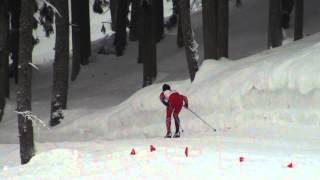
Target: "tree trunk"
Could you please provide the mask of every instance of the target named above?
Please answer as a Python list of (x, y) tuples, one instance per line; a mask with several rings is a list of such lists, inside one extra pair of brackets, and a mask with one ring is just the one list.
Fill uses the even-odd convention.
[(304, 0), (295, 0), (295, 18), (294, 35), (294, 39), (295, 41), (303, 38), (303, 22), (304, 6)]
[(155, 6), (147, 1), (143, 0), (142, 8), (142, 12), (141, 15), (143, 19), (141, 26), (142, 26), (141, 30), (141, 34), (144, 34), (139, 38), (140, 44), (139, 48), (141, 48), (141, 52), (140, 56), (141, 60), (143, 63), (143, 87), (145, 87), (152, 84), (153, 81), (156, 73), (154, 72), (155, 68), (156, 58), (156, 45), (155, 30), (155, 26), (154, 21), (153, 23), (155, 13), (153, 7)]
[(229, 15), (229, 1), (223, 0), (218, 0), (218, 4), (217, 8), (218, 14), (218, 24), (217, 35), (218, 47), (217, 51), (218, 59), (219, 59), (222, 57), (228, 57), (228, 37)]
[(10, 73), (11, 77), (14, 77), (16, 85), (18, 82), (18, 74), (19, 54), (19, 38), (20, 16), (21, 0), (12, 0), (8, 2), (10, 3), (11, 18), (11, 25), (10, 40), (11, 46), (10, 50), (12, 54), (11, 57), (11, 58), (13, 62), (10, 69)]
[(77, 77), (80, 71), (81, 53), (80, 54), (81, 48), (81, 44), (80, 23), (81, 19), (79, 18), (81, 13), (79, 5), (78, 0), (71, 0), (71, 4), (72, 28), (72, 68), (71, 79), (72, 81), (76, 80)]
[(178, 1), (180, 0), (174, 0), (172, 1), (173, 5), (173, 15), (176, 15), (178, 23), (177, 24), (177, 46), (180, 48), (184, 46), (183, 33), (182, 35), (181, 19), (179, 9), (179, 3)]
[(218, 5), (217, 4), (218, 0), (202, 0), (202, 4), (203, 10), (202, 9), (203, 17), (203, 31), (204, 51), (204, 59), (218, 59), (217, 46), (218, 48), (218, 32), (217, 28), (218, 26), (218, 13), (217, 9)]
[(190, 9), (190, 1), (188, 0), (178, 0), (179, 16), (181, 20), (181, 24), (183, 37), (185, 46), (186, 57), (190, 76), (191, 81), (193, 81), (195, 77), (196, 72), (198, 71), (197, 54), (195, 54), (195, 50), (197, 50), (196, 46), (196, 43), (193, 37), (193, 33), (191, 24)]
[[(111, 27), (112, 31), (116, 31), (117, 14), (118, 4), (118, 0), (110, 0), (110, 5), (111, 19), (112, 23), (111, 21)], [(139, 2), (135, 0), (133, 0), (136, 2)]]
[(152, 68), (152, 77), (153, 77), (152, 81), (156, 78), (157, 74), (157, 53), (156, 49), (157, 44), (163, 37), (164, 27), (163, 16), (163, 1), (161, 0), (153, 0), (152, 3), (152, 15), (153, 19), (152, 24), (153, 40), (153, 44), (154, 44), (150, 50), (153, 51), (152, 54), (151, 62)]
[(87, 65), (89, 62), (89, 58), (91, 55), (91, 42), (90, 25), (89, 0), (81, 0), (83, 1), (78, 1), (76, 2), (80, 3), (80, 22), (79, 20), (80, 25), (80, 29), (81, 47), (81, 65)]
[(282, 33), (282, 27), (281, 23), (282, 17), (282, 9), (281, 4), (283, 3), (279, 0), (269, 0), (269, 28), (268, 47), (277, 47), (282, 45), (283, 36)]
[(155, 20), (154, 18), (155, 28), (156, 42), (160, 42), (161, 39), (163, 39), (164, 31), (164, 13), (163, 0), (153, 0), (154, 2), (153, 1), (155, 12)]
[(9, 26), (9, 15), (7, 10), (8, 6), (7, 1), (1, 1), (0, 4), (0, 122), (1, 122), (3, 114), (4, 114), (5, 103), (5, 99), (8, 94), (8, 59), (8, 46)]
[(62, 16), (57, 15), (55, 16), (56, 32), (55, 52), (55, 56), (53, 73), (53, 86), (51, 108), (51, 112), (50, 125), (53, 126), (58, 124), (63, 117), (62, 113), (62, 109), (66, 109), (67, 105), (68, 84), (69, 68), (69, 28), (68, 23), (69, 19), (68, 6), (68, 1), (62, 0), (55, 0), (54, 3), (55, 7), (58, 9)]
[(140, 10), (139, 5), (140, 7), (140, 1), (136, 0), (132, 0), (131, 3), (131, 16), (130, 23), (129, 40), (132, 41), (136, 41), (138, 40), (139, 22)]
[(126, 30), (128, 21), (127, 17), (129, 9), (129, 5), (128, 0), (119, 0), (118, 4), (117, 15), (116, 31), (114, 43), (116, 51), (116, 55), (118, 56), (122, 56), (123, 54), (123, 52), (127, 43), (127, 39), (126, 41), (127, 35)]
[(179, 13), (177, 17), (178, 17), (177, 35), (177, 46), (180, 48), (184, 46), (184, 42), (182, 30), (181, 21), (180, 15)]
[[(35, 4), (29, 0), (21, 0), (20, 28), (19, 47), (19, 80), (17, 94), (17, 111), (20, 112), (31, 111), (31, 88), (32, 70), (29, 64), (32, 60), (33, 42), (32, 27), (33, 29), (33, 19)], [(35, 152), (34, 146), (32, 121), (26, 117), (25, 117), (20, 114), (18, 116), (19, 137), (20, 143), (20, 149), (21, 163), (24, 164), (28, 163), (30, 159), (34, 156)]]
[(282, 12), (282, 28), (284, 29), (288, 29), (290, 26), (290, 21), (291, 17), (290, 19), (291, 13), (292, 12), (294, 5), (294, 1), (296, 0), (281, 0), (282, 6), (281, 4)]

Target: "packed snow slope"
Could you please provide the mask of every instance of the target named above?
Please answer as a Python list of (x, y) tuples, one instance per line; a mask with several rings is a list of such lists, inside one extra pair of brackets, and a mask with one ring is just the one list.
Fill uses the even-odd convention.
[[(169, 82), (173, 88), (188, 96), (190, 103), (190, 108), (220, 130), (225, 130), (226, 128), (239, 129), (246, 127), (254, 129), (263, 128), (265, 124), (308, 126), (320, 128), (320, 90), (320, 81), (318, 77), (320, 66), (319, 56), (320, 52), (320, 34), (316, 34), (301, 41), (245, 58), (238, 61), (232, 61), (225, 59), (220, 61), (208, 60), (203, 63), (192, 84), (189, 80)], [(127, 100), (107, 111), (103, 111), (94, 115), (79, 119), (70, 125), (56, 130), (66, 130), (84, 131), (88, 133), (97, 133), (107, 139), (141, 137), (161, 137), (164, 132), (165, 109), (159, 101), (159, 95), (162, 84), (156, 84), (138, 91)], [(194, 134), (210, 130), (188, 111), (184, 110), (181, 115), (181, 123), (187, 134)], [(71, 131), (69, 136), (77, 133)]]

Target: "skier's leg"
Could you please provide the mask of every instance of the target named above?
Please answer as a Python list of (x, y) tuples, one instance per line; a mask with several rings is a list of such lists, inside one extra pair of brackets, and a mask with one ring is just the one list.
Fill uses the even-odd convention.
[(179, 115), (174, 115), (175, 125), (176, 129), (175, 133), (178, 133), (180, 129), (180, 120), (178, 116)]
[(167, 133), (171, 133), (171, 116), (173, 111), (173, 107), (172, 106), (168, 106), (167, 108), (166, 119), (166, 123)]
[(174, 110), (173, 114), (175, 122), (176, 131), (175, 132), (175, 136), (179, 137), (180, 135), (180, 123), (179, 114), (182, 108), (183, 104), (183, 99), (178, 96), (173, 100), (175, 100), (174, 103), (175, 101), (174, 106)]

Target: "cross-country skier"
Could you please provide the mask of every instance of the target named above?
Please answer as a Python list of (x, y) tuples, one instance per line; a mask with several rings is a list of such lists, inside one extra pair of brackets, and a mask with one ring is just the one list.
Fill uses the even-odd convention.
[(175, 90), (171, 90), (171, 88), (168, 84), (164, 84), (162, 87), (162, 92), (160, 95), (160, 99), (163, 104), (167, 107), (166, 112), (166, 123), (167, 133), (165, 137), (166, 138), (171, 138), (172, 135), (171, 130), (171, 117), (173, 113), (173, 115), (175, 122), (176, 131), (173, 137), (176, 138), (180, 137), (180, 133), (179, 129), (180, 127), (179, 112), (181, 111), (182, 107), (183, 106), (187, 108), (188, 108), (188, 100), (186, 96), (180, 94), (176, 91)]

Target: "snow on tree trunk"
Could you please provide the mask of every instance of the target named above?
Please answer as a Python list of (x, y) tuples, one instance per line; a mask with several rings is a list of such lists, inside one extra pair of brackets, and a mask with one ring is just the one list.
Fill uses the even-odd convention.
[(303, 22), (304, 6), (304, 0), (295, 0), (295, 17), (294, 34), (294, 40), (298, 40), (303, 38)]
[(9, 25), (9, 15), (7, 10), (8, 6), (7, 1), (3, 1), (1, 2), (0, 3), (0, 122), (1, 122), (4, 111), (5, 105), (5, 99), (8, 94), (8, 59), (8, 45)]
[(268, 42), (268, 47), (277, 47), (282, 45), (283, 36), (282, 33), (282, 22), (281, 24), (282, 18), (282, 9), (281, 4), (283, 3), (279, 0), (269, 0), (269, 30), (268, 35), (269, 33)]
[(187, 62), (191, 81), (193, 81), (195, 77), (195, 75), (198, 70), (198, 63), (196, 58), (198, 57), (198, 46), (196, 42), (195, 41), (191, 25), (190, 8), (190, 1), (188, 0), (178, 0), (178, 4), (179, 14), (181, 21), (181, 25), (184, 42), (186, 55)]
[(69, 18), (68, 11), (68, 1), (62, 0), (55, 0), (54, 3), (55, 7), (60, 10), (59, 11), (62, 16), (62, 18), (56, 14), (55, 18), (56, 26), (56, 33), (55, 52), (55, 56), (53, 72), (53, 86), (51, 108), (51, 112), (50, 125), (53, 126), (59, 123), (63, 117), (61, 111), (62, 109), (66, 109), (67, 105), (68, 86), (69, 66), (69, 29), (68, 22)]
[[(29, 64), (32, 60), (33, 42), (33, 38), (32, 33), (33, 29), (33, 15), (35, 6), (34, 1), (26, 0), (21, 0), (20, 28), (19, 47), (19, 80), (17, 94), (17, 111), (22, 112), (27, 111), (31, 111), (31, 94), (32, 68)], [(33, 136), (33, 130), (32, 121), (18, 113), (18, 123), (19, 133), (20, 149), (21, 163), (24, 164), (28, 163), (30, 159), (34, 156), (35, 152)]]
[(79, 18), (81, 13), (79, 6), (79, 4), (77, 0), (71, 0), (71, 11), (72, 31), (72, 66), (71, 79), (72, 81), (76, 80), (77, 77), (80, 71), (81, 53), (81, 44), (80, 23), (81, 19)]

